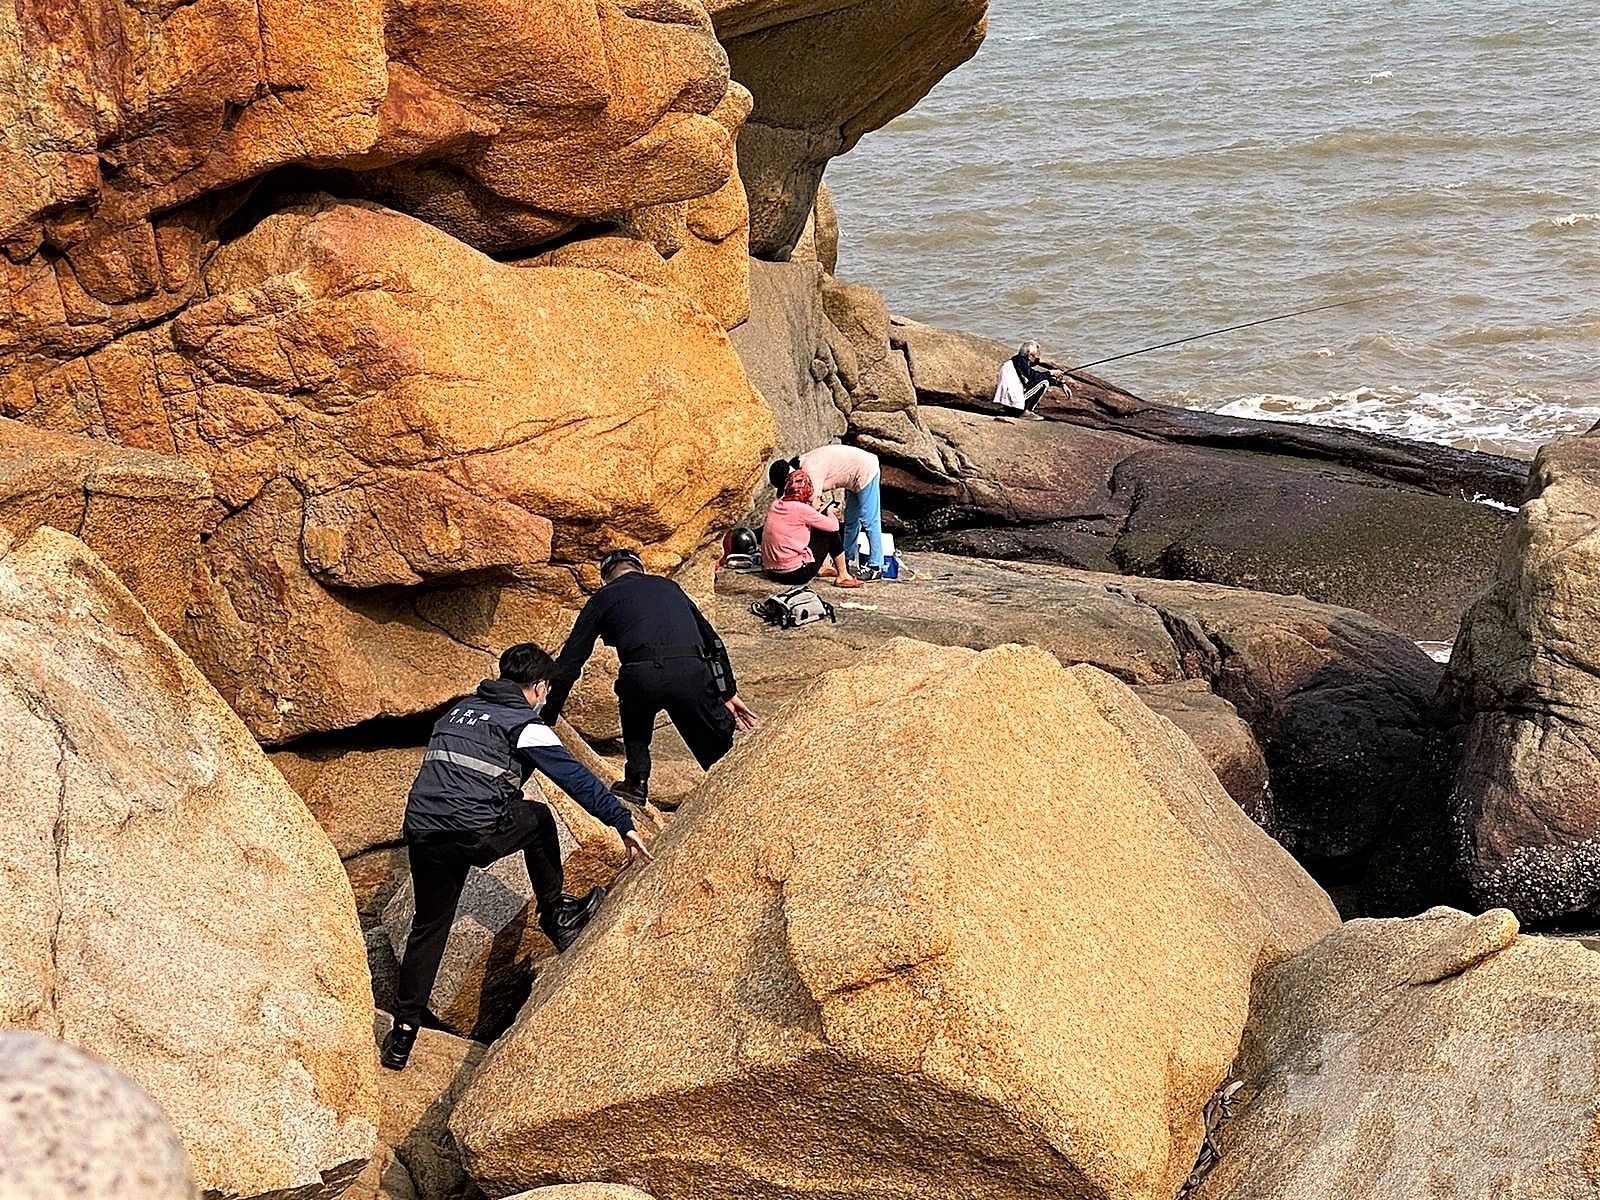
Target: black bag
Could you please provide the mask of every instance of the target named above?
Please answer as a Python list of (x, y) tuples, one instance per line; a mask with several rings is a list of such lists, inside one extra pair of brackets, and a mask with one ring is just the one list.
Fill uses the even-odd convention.
[(838, 623), (834, 607), (809, 587), (802, 586), (766, 598), (751, 605), (750, 611), (770, 625), (783, 629), (792, 629), (824, 620)]

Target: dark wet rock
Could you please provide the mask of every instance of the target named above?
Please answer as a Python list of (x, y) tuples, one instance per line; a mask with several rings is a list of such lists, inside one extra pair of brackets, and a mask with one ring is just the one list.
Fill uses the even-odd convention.
[(1362, 613), (1291, 597), (1268, 596), (1226, 587), (1169, 581), (1126, 580), (1128, 592), (1160, 613), (1183, 658), (1186, 672), (1208, 680), (1253, 729), (1269, 767), (1273, 796), (1265, 826), (1335, 893), (1347, 915), (1407, 914), (1459, 898), (1459, 887), (1450, 868), (1432, 700), (1442, 669), (1403, 635)]
[[(1515, 459), (1363, 431), (1295, 422), (1252, 419), (1150, 402), (1090, 372), (1073, 372), (1069, 391), (1053, 387), (1040, 408), (1052, 418), (1089, 428), (1134, 435), (1151, 441), (1280, 456), (1347, 467), (1364, 474), (1436, 494), (1471, 500), (1481, 498), (1512, 506), (1520, 502), (1528, 474), (1527, 464)], [(1004, 412), (992, 402), (999, 366), (1015, 349), (993, 340), (893, 317), (890, 335), (893, 345), (905, 355), (921, 405), (965, 408), (993, 415)]]
[(1286, 594), (1368, 611), (1416, 638), (1450, 638), (1461, 613), (1491, 577), (1493, 560), (1510, 516), (1500, 509), (1406, 486), (1384, 477), (1325, 461), (1225, 448), (1162, 442), (1143, 435), (1053, 421), (1031, 422), (923, 405), (920, 416), (942, 448), (943, 471), (930, 471), (924, 458), (886, 458), (886, 504), (924, 548), (1218, 583)]

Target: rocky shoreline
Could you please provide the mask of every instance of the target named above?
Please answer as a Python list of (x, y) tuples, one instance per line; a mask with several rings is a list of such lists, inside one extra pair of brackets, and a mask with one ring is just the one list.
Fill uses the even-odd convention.
[[(1100, 1197), (1114, 1200), (1600, 1196), (1600, 957), (1566, 933), (1600, 922), (1600, 436), (1554, 442), (1531, 464), (1391, 438), (1167, 408), (1080, 372), (1022, 423), (988, 402), (1007, 347), (898, 316), (872, 287), (837, 277), (841, 227), (822, 173), (975, 52), (986, 30), (983, 0), (597, 0), (520, 6), (320, 0), (294, 10), (206, 0), (167, 12), (114, 4), (91, 21), (26, 11), (0, 49), (12, 135), (0, 152), (0, 697), (8, 750), (0, 758), (0, 1196), (388, 1200), (791, 1200), (862, 1196)], [(519, 859), (471, 877), (410, 1071), (379, 1072), (375, 1054), (413, 906), (400, 819), (430, 722), (514, 641), (561, 642), (611, 546), (632, 545), (712, 612), (763, 727), (706, 777), (664, 729), (653, 804), (635, 812), (658, 861), (628, 870), (619, 838), (548, 784), (570, 891), (613, 888), (596, 924), (563, 956), (540, 933)], [(765, 462), (839, 438), (881, 456), (886, 516), (917, 576), (851, 594), (836, 623), (774, 633), (747, 611), (772, 585), (715, 566), (722, 532), (761, 511)], [(591, 661), (558, 733), (604, 778), (618, 771), (614, 654)], [(1447, 666), (1417, 644), (1454, 644)]]

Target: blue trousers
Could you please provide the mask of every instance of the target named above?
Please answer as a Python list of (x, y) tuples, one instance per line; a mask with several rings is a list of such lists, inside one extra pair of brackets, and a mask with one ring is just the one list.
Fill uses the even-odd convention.
[(847, 493), (843, 534), (843, 541), (847, 558), (853, 561), (856, 557), (860, 531), (864, 528), (868, 536), (869, 548), (868, 565), (881, 568), (884, 560), (882, 541), (882, 525), (880, 477), (876, 474), (867, 486), (860, 491)]

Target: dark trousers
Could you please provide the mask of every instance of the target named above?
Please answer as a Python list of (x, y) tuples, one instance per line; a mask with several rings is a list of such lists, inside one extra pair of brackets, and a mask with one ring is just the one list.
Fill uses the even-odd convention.
[(540, 912), (547, 912), (561, 899), (563, 880), (559, 840), (552, 812), (543, 803), (519, 799), (511, 801), (494, 829), (471, 833), (448, 834), (407, 832), (408, 855), (415, 900), (415, 913), (398, 975), (394, 1017), (397, 1022), (418, 1025), (427, 1006), (470, 866), (484, 867), (521, 850)]
[(1024, 411), (1033, 412), (1048, 390), (1049, 382), (1045, 381), (1035, 385), (1024, 393)]
[(616, 685), (626, 761), (626, 778), (633, 783), (647, 782), (651, 771), (651, 745), (656, 718), (664, 710), (702, 768), (707, 769), (729, 752), (734, 742), (734, 722), (705, 662), (697, 658), (681, 658), (662, 661), (624, 664)]
[(844, 553), (844, 545), (841, 532), (812, 529), (810, 537), (811, 562), (787, 572), (765, 571), (766, 576), (773, 581), (790, 586), (798, 586), (809, 582), (816, 577), (825, 563), (829, 560)]

